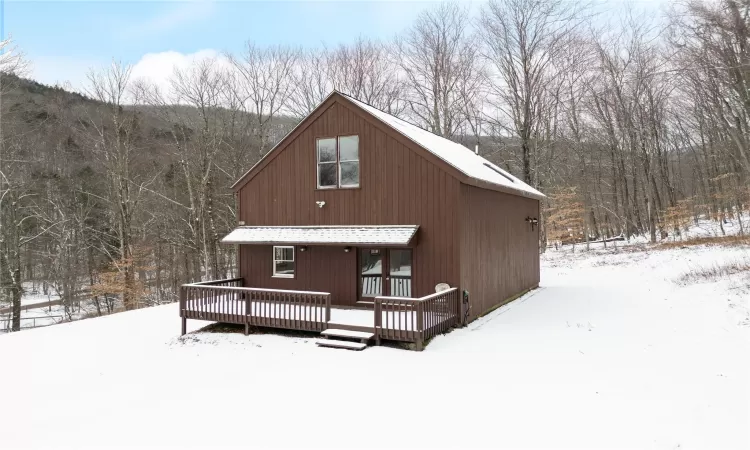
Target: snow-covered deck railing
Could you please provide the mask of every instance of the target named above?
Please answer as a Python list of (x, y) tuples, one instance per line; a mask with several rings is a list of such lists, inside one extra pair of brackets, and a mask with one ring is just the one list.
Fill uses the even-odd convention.
[[(234, 286), (211, 284), (212, 282), (187, 284), (182, 286), (180, 301), (180, 314), (182, 318), (182, 330), (184, 335), (186, 328), (186, 319), (209, 320), (219, 322), (244, 324), (247, 330), (250, 325), (312, 331), (323, 331), (330, 320), (331, 299), (329, 293), (310, 291), (299, 291), (251, 288)], [(242, 279), (229, 279), (212, 283), (219, 283), (242, 283)]]
[(243, 278), (237, 278), (230, 278), (218, 280), (213, 280), (201, 282), (191, 283), (191, 285), (196, 286), (200, 285), (203, 286), (215, 286), (238, 287), (243, 287)]
[[(180, 300), (180, 316), (182, 320), (182, 334), (186, 333), (186, 320), (191, 319), (240, 324), (244, 324), (246, 334), (251, 326), (257, 326), (307, 331), (322, 331), (331, 326), (331, 294), (323, 292), (251, 288), (242, 286), (243, 282), (241, 278), (228, 279), (182, 285)], [(377, 341), (382, 339), (415, 342), (418, 350), (422, 348), (424, 341), (459, 324), (461, 306), (457, 287), (420, 298), (376, 296), (370, 321), (353, 323), (337, 319), (333, 325), (337, 328), (373, 332)]]
[(460, 307), (458, 289), (456, 287), (420, 298), (393, 297), (377, 296), (374, 303), (375, 331), (377, 338), (416, 342), (418, 350), (421, 350), (424, 341), (447, 330), (452, 327), (458, 325), (460, 317)]

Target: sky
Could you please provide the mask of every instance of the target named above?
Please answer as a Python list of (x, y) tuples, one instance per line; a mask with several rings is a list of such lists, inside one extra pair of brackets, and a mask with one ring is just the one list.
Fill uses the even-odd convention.
[[(225, 51), (238, 52), (249, 39), (261, 45), (286, 44), (310, 47), (324, 43), (331, 45), (350, 42), (361, 36), (388, 39), (407, 28), (421, 11), (435, 5), (429, 1), (230, 1), (128, 1), (0, 0), (4, 5), (4, 34), (11, 37), (30, 62), (29, 77), (49, 85), (57, 84), (77, 90), (86, 84), (86, 75), (90, 70), (106, 66), (114, 60), (133, 65), (133, 76), (147, 78), (159, 84), (164, 83), (175, 67), (183, 67), (196, 58), (218, 55)], [(483, 0), (461, 0), (475, 12)], [(640, 0), (640, 2), (659, 2), (664, 0)]]
[(183, 65), (194, 58), (241, 50), (245, 42), (251, 40), (261, 45), (285, 44), (310, 46), (351, 42), (360, 35), (376, 38), (389, 38), (406, 28), (422, 10), (431, 6), (431, 1), (395, 2), (352, 1), (346, 2), (288, 1), (56, 1), (4, 0), (4, 29), (31, 63), (29, 77), (46, 84), (62, 84), (78, 89), (84, 83), (89, 70), (110, 64), (113, 59), (134, 65), (134, 75), (156, 78), (168, 77), (175, 65)]

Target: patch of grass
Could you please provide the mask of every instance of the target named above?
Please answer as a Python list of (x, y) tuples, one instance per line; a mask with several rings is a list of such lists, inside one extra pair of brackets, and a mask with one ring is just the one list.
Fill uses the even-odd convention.
[(727, 236), (715, 237), (711, 236), (697, 237), (679, 241), (673, 241), (656, 244), (655, 248), (660, 249), (664, 249), (685, 248), (693, 246), (700, 246), (704, 245), (709, 246), (720, 246), (750, 245), (750, 236), (746, 235), (741, 236), (737, 235), (732, 236)]
[(677, 278), (675, 282), (682, 285), (692, 284), (702, 282), (710, 282), (715, 281), (735, 275), (746, 273), (750, 274), (750, 256), (745, 258), (724, 262), (720, 264), (716, 263), (712, 265), (695, 268)]

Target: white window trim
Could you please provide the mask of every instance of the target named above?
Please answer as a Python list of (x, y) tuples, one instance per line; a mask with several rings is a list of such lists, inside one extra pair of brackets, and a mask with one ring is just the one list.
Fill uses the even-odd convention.
[[(316, 139), (316, 146), (315, 150), (316, 154), (316, 185), (318, 189), (335, 189), (339, 187), (338, 182), (332, 185), (328, 185), (324, 186), (320, 185), (320, 170), (321, 164), (333, 164), (337, 171), (341, 170), (338, 166), (338, 137), (323, 137)], [(336, 158), (334, 161), (326, 162), (320, 162), (319, 144), (319, 140), (333, 139), (335, 143), (336, 149)], [(337, 178), (339, 177), (338, 172), (337, 174)]]
[[(273, 246), (272, 253), (272, 273), (273, 273), (272, 277), (277, 278), (295, 278), (296, 272), (296, 265), (295, 246)], [(276, 274), (276, 265), (277, 261), (291, 261), (289, 260), (277, 260), (275, 256), (277, 248), (288, 249), (292, 249), (292, 258), (291, 262), (295, 263), (294, 266), (294, 274)]]
[[(359, 146), (359, 135), (343, 135), (337, 137), (336, 141), (337, 149), (337, 157), (338, 185), (339, 188), (356, 188), (360, 186), (359, 179), (361, 174), (360, 171)], [(350, 138), (355, 136), (357, 139), (357, 160), (342, 160), (340, 153), (340, 142), (341, 138)], [(343, 184), (341, 178), (342, 174), (341, 163), (346, 163), (357, 162), (358, 182), (355, 184)]]
[[(316, 185), (317, 189), (348, 189), (359, 188), (361, 183), (344, 185), (341, 181), (341, 163), (352, 162), (356, 162), (358, 169), (358, 181), (361, 176), (361, 167), (359, 147), (359, 135), (341, 135), (333, 137), (322, 137), (316, 138), (316, 146), (315, 150), (316, 154)], [(357, 160), (341, 160), (340, 155), (340, 138), (355, 137), (357, 138)], [(336, 147), (336, 160), (329, 162), (320, 162), (319, 145), (319, 141), (325, 139), (334, 139)], [(320, 185), (320, 170), (321, 164), (334, 164), (337, 172), (336, 177), (336, 184), (324, 186)]]

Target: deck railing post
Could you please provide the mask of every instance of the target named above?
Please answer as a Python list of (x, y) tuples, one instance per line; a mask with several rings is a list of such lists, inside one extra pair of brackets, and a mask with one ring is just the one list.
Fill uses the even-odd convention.
[(184, 336), (186, 333), (186, 321), (187, 319), (185, 315), (186, 305), (186, 293), (187, 287), (181, 285), (180, 292), (180, 298), (179, 303), (181, 322), (181, 336)]
[(375, 344), (379, 346), (381, 343), (382, 314), (382, 301), (380, 297), (376, 297), (373, 304), (374, 310), (374, 318)]
[(417, 331), (416, 342), (417, 350), (420, 351), (423, 349), (424, 325), (424, 317), (425, 305), (426, 301), (419, 301), (417, 304)]
[(252, 291), (243, 293), (245, 301), (244, 313), (245, 331), (245, 336), (249, 335), (249, 331), (250, 319), (252, 312), (252, 307), (251, 303)]
[(326, 322), (326, 325), (330, 322), (331, 318), (331, 297), (330, 293), (325, 295), (325, 304), (326, 314), (325, 318)]
[(417, 331), (421, 331), (420, 332), (424, 331), (424, 313), (425, 309), (424, 306), (426, 302), (424, 301), (419, 301), (417, 304)]

